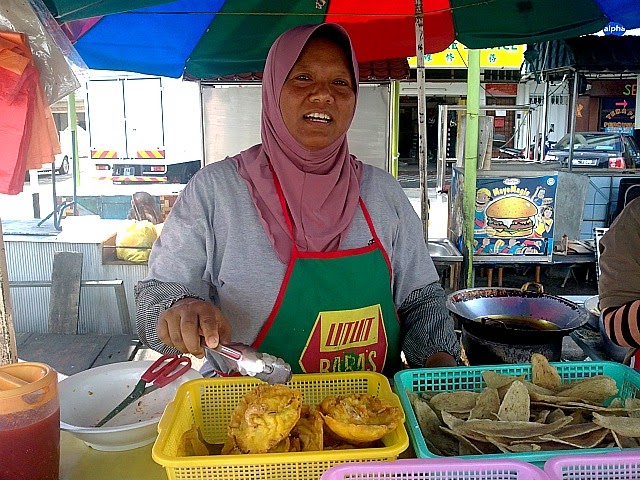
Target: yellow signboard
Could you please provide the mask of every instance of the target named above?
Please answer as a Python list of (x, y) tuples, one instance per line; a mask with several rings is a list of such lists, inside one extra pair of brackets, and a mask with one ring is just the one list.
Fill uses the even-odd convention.
[[(480, 68), (520, 70), (524, 57), (525, 45), (513, 45), (493, 48), (482, 49), (480, 55)], [(468, 48), (458, 42), (453, 42), (448, 49), (438, 53), (425, 55), (425, 68), (466, 68), (468, 64)], [(409, 57), (408, 61), (410, 68), (416, 68), (417, 64), (417, 57)]]

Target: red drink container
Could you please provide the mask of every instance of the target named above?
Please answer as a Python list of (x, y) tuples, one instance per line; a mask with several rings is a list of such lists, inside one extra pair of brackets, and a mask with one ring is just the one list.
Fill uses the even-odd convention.
[(59, 480), (60, 445), (60, 410), (57, 383), (57, 372), (48, 365), (30, 362), (0, 366), (0, 480)]

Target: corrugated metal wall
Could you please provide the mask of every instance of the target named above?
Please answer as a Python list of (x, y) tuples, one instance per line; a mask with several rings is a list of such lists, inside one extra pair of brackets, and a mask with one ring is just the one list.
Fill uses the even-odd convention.
[[(84, 243), (71, 243), (44, 241), (15, 241), (5, 235), (5, 244), (9, 281), (27, 281), (32, 280), (47, 281), (51, 279), (54, 252), (59, 251), (82, 252), (83, 256), (82, 280), (123, 280), (133, 330), (135, 333), (135, 314), (134, 285), (146, 275), (147, 265), (102, 265), (102, 250), (100, 244)], [(116, 302), (115, 290), (110, 287), (83, 287), (81, 291), (78, 333), (123, 333)], [(33, 332), (40, 333), (48, 331), (49, 288), (45, 287), (11, 288), (15, 328), (17, 332)]]

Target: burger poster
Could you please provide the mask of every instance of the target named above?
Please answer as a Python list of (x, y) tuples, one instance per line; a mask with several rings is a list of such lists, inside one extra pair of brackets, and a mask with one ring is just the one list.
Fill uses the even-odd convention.
[(558, 177), (553, 176), (509, 178), (478, 178), (475, 199), (474, 238), (474, 255), (546, 256), (552, 254), (556, 187)]

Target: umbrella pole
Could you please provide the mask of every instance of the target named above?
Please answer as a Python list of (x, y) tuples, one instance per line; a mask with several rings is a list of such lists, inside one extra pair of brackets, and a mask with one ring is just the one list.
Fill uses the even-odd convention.
[(476, 180), (477, 172), (478, 148), (479, 105), (480, 87), (480, 50), (474, 49), (468, 49), (468, 68), (466, 122), (464, 157), (464, 170), (463, 221), (463, 256), (467, 258), (466, 271), (466, 287), (470, 289), (473, 285), (473, 239), (474, 233)]
[(415, 27), (416, 37), (417, 73), (418, 126), (418, 157), (419, 163), (421, 211), (421, 216), (425, 241), (428, 241), (429, 207), (427, 177), (426, 144), (427, 139), (426, 118), (425, 76), (424, 57), (424, 29), (422, 5), (422, 0), (415, 0)]
[(577, 70), (573, 70), (573, 87), (571, 107), (570, 138), (568, 161), (568, 171), (571, 172), (572, 168), (575, 140), (576, 121), (577, 109), (579, 86), (578, 87), (579, 79), (579, 74)]
[(392, 80), (390, 84), (390, 120), (391, 142), (391, 173), (397, 180), (399, 173), (398, 169), (399, 167), (399, 153), (398, 149), (399, 145), (399, 108), (400, 88), (400, 84), (398, 80)]
[(73, 183), (73, 205), (74, 215), (78, 215), (77, 200), (77, 188), (79, 185), (80, 181), (78, 173), (78, 166), (79, 160), (78, 156), (77, 133), (77, 120), (75, 96), (75, 91), (68, 94), (68, 120), (71, 136), (72, 156), (71, 163)]
[[(640, 115), (635, 115), (634, 126), (634, 134), (633, 134), (637, 142), (640, 142)], [(636, 91), (640, 91), (640, 74), (637, 75), (636, 84)]]
[(58, 207), (57, 202), (56, 177), (55, 160), (52, 161), (51, 176), (53, 204), (53, 210), (36, 225), (40, 226), (52, 216), (54, 226), (56, 230), (61, 231), (62, 229), (60, 224), (64, 213), (64, 209), (73, 206), (74, 208), (74, 215), (78, 214), (76, 203), (77, 199), (77, 186), (79, 182), (76, 165), (78, 157), (77, 149), (77, 143), (75, 93), (71, 92), (68, 97), (68, 121), (71, 135), (72, 147), (72, 157), (70, 165), (72, 169), (73, 185), (73, 200), (70, 202), (62, 202)]
[(548, 106), (549, 98), (549, 79), (545, 74), (544, 79), (543, 108), (542, 115), (542, 127), (540, 143), (540, 156), (533, 157), (537, 160), (543, 161), (546, 153), (546, 148), (548, 124), (548, 120), (549, 110)]

